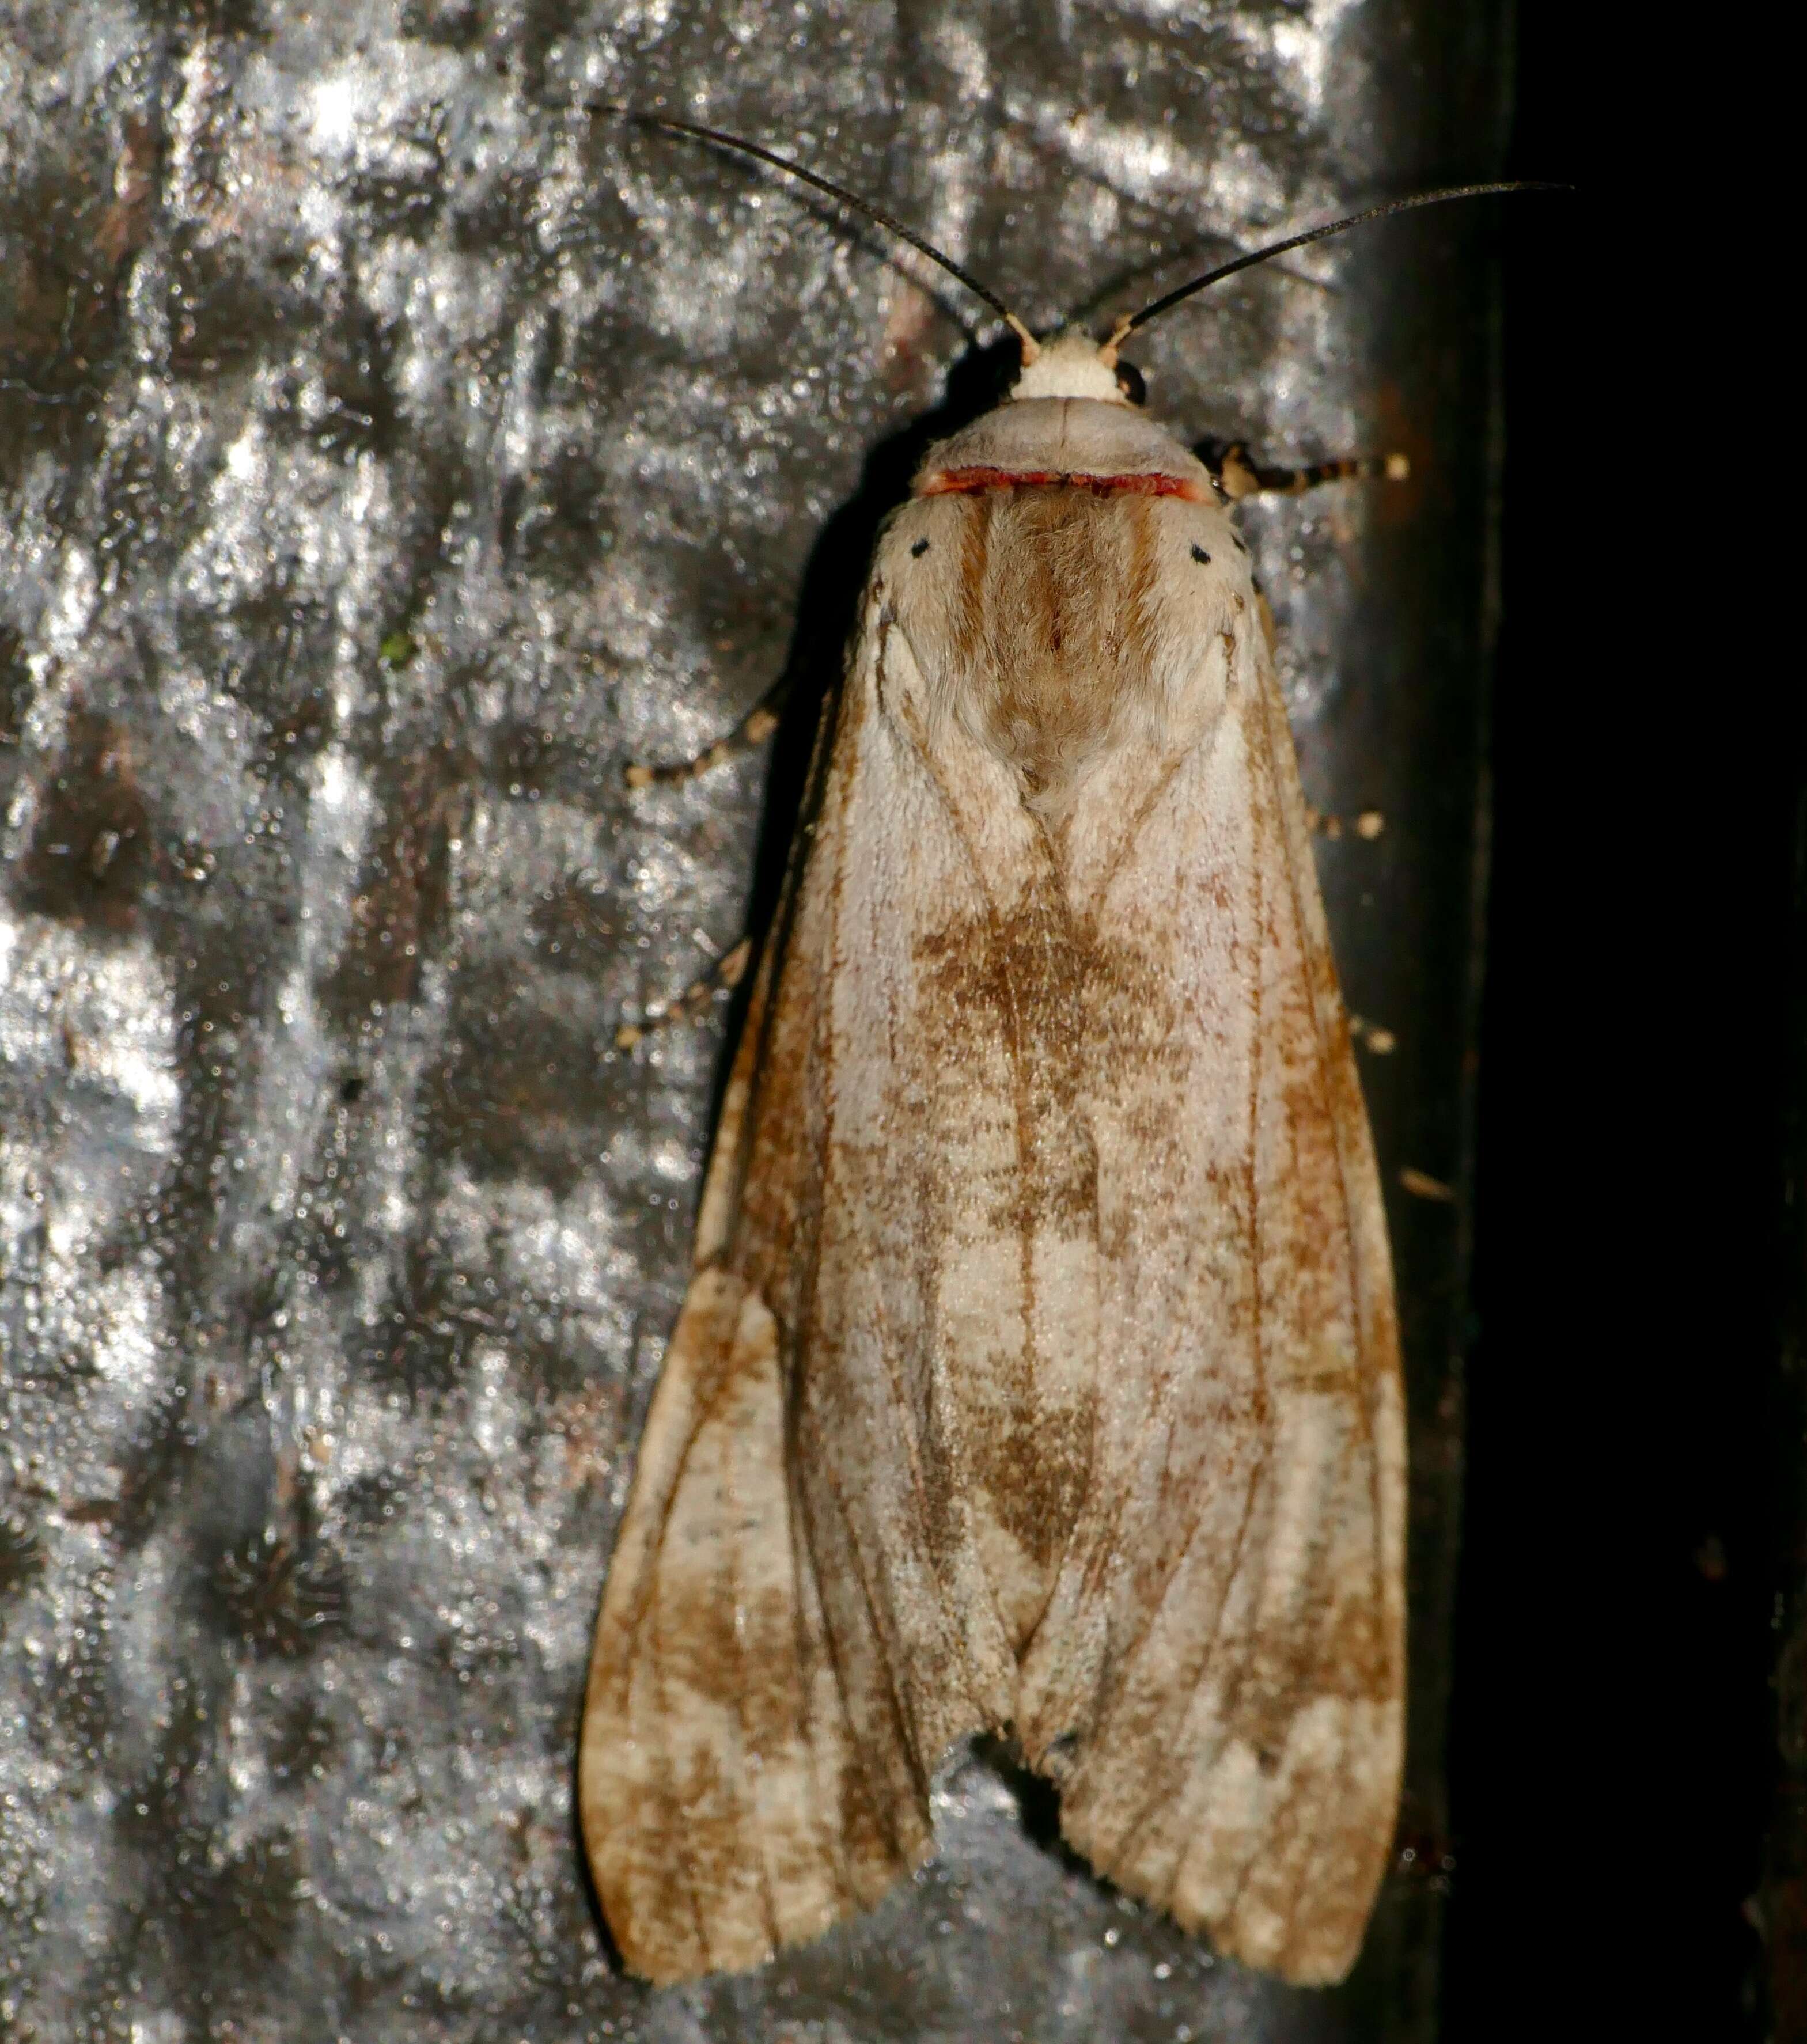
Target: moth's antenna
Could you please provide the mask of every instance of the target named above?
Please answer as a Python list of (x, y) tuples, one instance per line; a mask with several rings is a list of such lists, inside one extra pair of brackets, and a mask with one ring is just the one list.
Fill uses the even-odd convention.
[(1570, 190), (1571, 186), (1544, 181), (1512, 180), (1435, 189), (1390, 202), (1299, 233), (1234, 259), (1171, 291), (1132, 315), (1122, 317), (1104, 346), (1112, 351), (1130, 334), (1196, 294), (1232, 275), (1300, 247), (1335, 236), (1359, 225), (1418, 208), (1466, 198), (1517, 191)]
[(772, 151), (729, 133), (665, 115), (613, 105), (595, 108), (594, 111), (612, 113), (636, 125), (693, 137), (744, 155), (787, 174), (867, 217), (914, 248), (958, 281), (1004, 320), (1020, 340), (1025, 364), (1034, 360), (1040, 350), (1027, 327), (991, 290), (906, 225), (878, 206), (840, 186), (803, 166)]

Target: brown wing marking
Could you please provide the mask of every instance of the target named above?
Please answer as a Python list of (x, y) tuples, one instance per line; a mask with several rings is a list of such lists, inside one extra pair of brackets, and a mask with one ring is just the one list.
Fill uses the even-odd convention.
[(872, 1794), (865, 1761), (851, 1739), (838, 1677), (827, 1650), (817, 1587), (798, 1542), (784, 1448), (785, 1419), (775, 1323), (759, 1298), (731, 1274), (709, 1269), (694, 1279), (662, 1374), (603, 1600), (584, 1718), (579, 1793), (585, 1840), (606, 1915), (628, 1965), (657, 1982), (754, 1965), (875, 1900), (928, 1850), (929, 1833), (887, 1793)]
[[(1255, 641), (1237, 634), (1227, 718), (1177, 778), (1111, 878), (1117, 925), (1138, 890), (1166, 904), (1171, 871), (1189, 870), (1201, 892), (1162, 921), (1188, 934), (1155, 1044), (1139, 1062), (1132, 1032), (1094, 1047), (1103, 1209), (1129, 1155), (1112, 1131), (1175, 1125), (1191, 1149), (1165, 1176), (1194, 1206), (1170, 1218), (1194, 1231), (1196, 1253), (1140, 1216), (1113, 1232), (1117, 1338), (1099, 1359), (1118, 1387), (1098, 1444), (1098, 1516), (1075, 1537), (1067, 1581), (1026, 1669), (1026, 1746), (1062, 1781), (1064, 1835), (1102, 1871), (1249, 1961), (1301, 1981), (1340, 1978), (1353, 1960), (1390, 1840), (1399, 1771), (1403, 1665), (1401, 1577), (1403, 1460), (1397, 1349), (1378, 1181), (1322, 921), (1285, 716)], [(1242, 1099), (1241, 1123), (1186, 1116), (1189, 1085)], [(1158, 1320), (1136, 1316), (1142, 1292), (1167, 1300)]]
[[(960, 1642), (921, 1548), (922, 1469), (893, 1349), (871, 1311), (885, 1302), (859, 1236), (864, 1212), (836, 1185), (837, 1039), (833, 1013), (850, 843), (897, 826), (871, 788), (875, 634), (849, 678), (809, 832), (767, 949), (723, 1105), (699, 1219), (697, 1272), (667, 1354), (602, 1602), (586, 1711), (579, 1788), (584, 1833), (604, 1910), (627, 1964), (659, 1981), (749, 1967), (875, 1900), (930, 1850), (927, 1778), (952, 1728), (968, 1725)], [(817, 1281), (825, 1254), (839, 1268), (826, 1320), (817, 1310)], [(882, 1366), (869, 1383), (857, 1365)]]

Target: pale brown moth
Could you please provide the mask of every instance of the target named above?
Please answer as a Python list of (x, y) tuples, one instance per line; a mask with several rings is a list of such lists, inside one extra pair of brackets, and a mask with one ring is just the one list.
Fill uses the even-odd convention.
[(625, 1961), (656, 1982), (752, 1966), (875, 1901), (930, 1852), (929, 1782), (956, 1741), (996, 1732), (1059, 1786), (1062, 1834), (1098, 1873), (1245, 1961), (1300, 1982), (1334, 1981), (1352, 1964), (1390, 1850), (1402, 1763), (1405, 1446), (1397, 1327), (1382, 1197), (1264, 616), (1227, 505), (1268, 478), (1241, 463), (1215, 474), (1130, 402), (1118, 344), (1201, 279), (1095, 340), (1073, 331), (1039, 345), (1021, 325), (1022, 372), (1005, 402), (932, 451), (881, 535), (780, 914), (763, 949), (707, 1174), (691, 1281), (654, 1400), (602, 1604), (582, 1727), (580, 1815), (600, 1900)]

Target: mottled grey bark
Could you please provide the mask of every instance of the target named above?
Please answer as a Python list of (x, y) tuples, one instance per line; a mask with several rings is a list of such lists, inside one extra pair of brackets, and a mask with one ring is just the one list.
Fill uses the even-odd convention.
[[(874, 1915), (752, 1978), (653, 1995), (612, 1966), (582, 1877), (570, 1807), (576, 1718), (592, 1616), (642, 1415), (679, 1295), (723, 1037), (710, 1025), (619, 1055), (613, 1029), (735, 941), (772, 869), (811, 704), (835, 667), (866, 543), (972, 340), (975, 307), (805, 194), (698, 148), (586, 119), (585, 98), (653, 100), (778, 144), (885, 202), (982, 273), (1033, 322), (1139, 302), (1239, 244), (1432, 180), (1494, 169), (1501, 60), (1494, 6), (817, 0), (801, 5), (226, 0), (3, 0), (0, 29), (0, 769), (6, 782), (0, 962), (0, 2038), (325, 2041), (1432, 2037), (1442, 1735), (1458, 1445), (1461, 1207), (1402, 1193), (1401, 1169), (1462, 1181), (1476, 883), (1490, 406), (1488, 209), (1420, 217), (1287, 259), (1153, 327), (1140, 351), (1157, 416), (1285, 458), (1403, 445), (1415, 480), (1255, 510), (1245, 521), (1281, 624), (1308, 793), (1324, 808), (1385, 812), (1383, 836), (1326, 841), (1321, 862), (1351, 1005), (1397, 1039), (1365, 1064), (1395, 1224), (1413, 1392), (1413, 1700), (1407, 1869), (1390, 1883), (1356, 1980), (1334, 1996), (1282, 1993), (1117, 1900), (1046, 1846), (1044, 1802), (981, 1757), (950, 1773), (936, 1866)], [(797, 705), (776, 750), (692, 786), (629, 796), (623, 763), (694, 751), (790, 671)]]

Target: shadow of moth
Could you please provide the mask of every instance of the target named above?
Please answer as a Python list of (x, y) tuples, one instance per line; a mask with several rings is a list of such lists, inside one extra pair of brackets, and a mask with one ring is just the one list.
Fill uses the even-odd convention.
[(1031, 339), (1009, 398), (932, 451), (881, 534), (777, 922), (764, 947), (708, 1170), (690, 1285), (665, 1359), (603, 1595), (582, 1726), (581, 1823), (601, 1901), (625, 1961), (656, 1982), (751, 1967), (875, 1902), (931, 1852), (930, 1778), (956, 1741), (990, 1731), (1059, 1785), (1063, 1836), (1098, 1872), (1243, 1960), (1298, 1982), (1335, 1981), (1352, 1965), (1390, 1851), (1402, 1763), (1405, 1447), (1398, 1335), (1382, 1201), (1263, 611), (1227, 509), (1247, 464), (1216, 476), (1133, 403), (1118, 343), (1197, 284), (1094, 338)]

